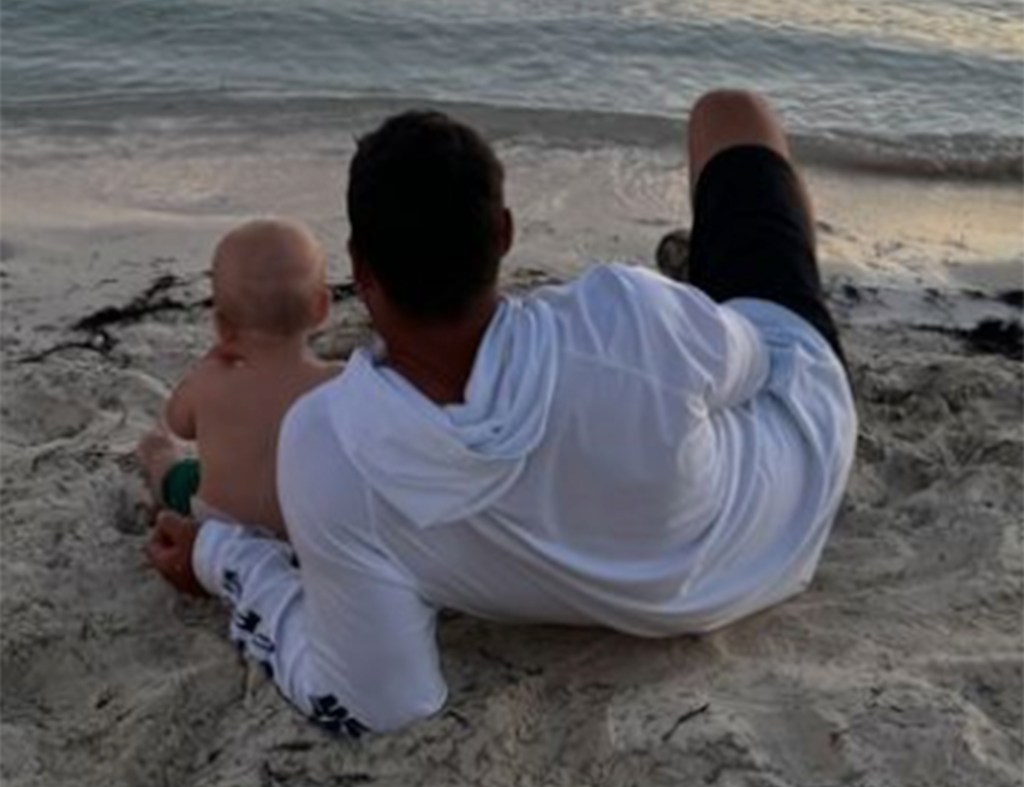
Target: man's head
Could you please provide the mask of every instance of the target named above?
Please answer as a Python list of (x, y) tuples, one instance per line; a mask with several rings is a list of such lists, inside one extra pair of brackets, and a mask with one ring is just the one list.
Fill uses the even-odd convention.
[(357, 152), (351, 163), (347, 198), (351, 235), (349, 246), (358, 279), (365, 281), (368, 273), (402, 316), (418, 321), (444, 322), (457, 320), (496, 285), (499, 262), (511, 245), (511, 217), (504, 204), (503, 168), (489, 145), (471, 128), (438, 112), (408, 112), (388, 119), (380, 128), (359, 140)]
[(229, 232), (217, 245), (212, 264), (214, 307), (220, 332), (236, 334), (256, 333), (271, 337), (288, 338), (312, 330), (325, 318), (329, 300), (325, 284), (325, 259), (323, 251), (308, 228), (298, 223), (279, 219), (262, 219), (248, 222)]

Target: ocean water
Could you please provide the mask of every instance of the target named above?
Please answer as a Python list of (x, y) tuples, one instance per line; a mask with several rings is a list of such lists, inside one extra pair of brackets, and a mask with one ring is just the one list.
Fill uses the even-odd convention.
[(505, 113), (521, 113), (524, 123), (610, 128), (640, 121), (674, 135), (686, 109), (701, 92), (713, 86), (744, 86), (769, 93), (803, 146), (825, 156), (912, 171), (923, 170), (998, 179), (1020, 178), (1024, 124), (1024, 7), (1019, 0), (847, 0), (831, 3), (808, 0), (490, 0), (162, 0), (5, 0), (1, 7), (0, 103), (6, 128), (27, 122), (60, 124), (83, 114), (187, 113), (258, 106), (287, 117), (291, 107), (307, 118), (311, 107), (371, 101), (484, 105)]

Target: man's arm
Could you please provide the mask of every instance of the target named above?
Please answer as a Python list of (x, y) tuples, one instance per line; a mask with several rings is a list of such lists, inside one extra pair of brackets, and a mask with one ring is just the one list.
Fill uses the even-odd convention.
[(202, 526), (173, 512), (162, 511), (146, 550), (152, 564), (176, 590), (192, 595), (217, 595), (234, 607), (229, 634), (244, 655), (262, 665), (269, 677), (276, 680), (283, 694), (316, 722), (334, 731), (357, 737), (367, 730), (334, 696), (317, 694), (309, 685), (308, 643), (301, 626), (301, 586), (295, 568), (294, 556), (284, 542), (262, 537), (241, 526), (212, 521)]
[(225, 600), (233, 609), (229, 635), (247, 657), (261, 664), (287, 699), (318, 724), (353, 737), (368, 729), (379, 732), (396, 729), (438, 711), (447, 696), (435, 642), (435, 611), (417, 592), (404, 573), (360, 533), (372, 533), (370, 522), (351, 529), (343, 525), (353, 515), (350, 496), (338, 495), (338, 445), (331, 432), (315, 420), (289, 416), (282, 434), (279, 456), (280, 495), (292, 545), (259, 535), (254, 529), (209, 519), (199, 527), (182, 519), (171, 527), (166, 514), (149, 546), (150, 558), (163, 575), (180, 590), (196, 593), (200, 588)]
[(376, 539), (376, 524), (366, 503), (365, 482), (345, 472), (346, 459), (332, 427), (328, 409), (335, 404), (322, 388), (295, 404), (282, 424), (278, 452), (278, 492), (289, 535), (301, 568), (306, 633), (312, 641), (314, 669), (320, 681), (319, 692), (329, 690), (347, 699), (351, 708), (372, 730), (383, 731), (395, 729), (439, 711), (448, 693), (441, 671), (435, 636), (436, 609), (421, 596), (413, 580)]
[(285, 697), (314, 722), (330, 731), (356, 738), (368, 731), (388, 732), (436, 712), (447, 696), (434, 643), (434, 613), (415, 594), (351, 570), (338, 575), (319, 576), (325, 564), (310, 554), (318, 569), (300, 573), (295, 555), (286, 542), (257, 534), (252, 528), (211, 520), (199, 525), (171, 512), (163, 512), (147, 550), (152, 563), (171, 584), (184, 593), (217, 595), (233, 607), (229, 635), (246, 657), (261, 665)]
[(312, 721), (333, 732), (358, 737), (369, 730), (365, 714), (354, 710), (344, 688), (333, 686), (329, 678), (320, 674), (314, 653), (317, 643), (316, 633), (309, 630), (301, 578), (292, 552), (285, 542), (261, 536), (242, 526), (208, 520), (200, 529), (192, 558), (198, 580), (207, 591), (224, 599), (232, 608), (229, 636), (247, 658), (260, 664), (285, 697)]

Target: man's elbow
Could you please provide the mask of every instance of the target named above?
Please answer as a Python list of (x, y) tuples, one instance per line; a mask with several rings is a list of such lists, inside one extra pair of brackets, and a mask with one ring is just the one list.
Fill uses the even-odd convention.
[(398, 732), (416, 723), (431, 718), (444, 707), (447, 697), (446, 691), (437, 696), (412, 701), (408, 698), (401, 702), (388, 702), (386, 697), (377, 697), (373, 706), (360, 710), (352, 709), (341, 703), (335, 695), (329, 693), (310, 697), (311, 711), (308, 717), (317, 725), (331, 732), (358, 739), (367, 734), (385, 734)]
[(428, 719), (437, 714), (445, 705), (447, 698), (447, 688), (442, 688), (440, 692), (418, 697), (387, 698), (371, 713), (367, 715), (367, 724), (374, 732), (387, 733), (397, 732), (417, 723)]

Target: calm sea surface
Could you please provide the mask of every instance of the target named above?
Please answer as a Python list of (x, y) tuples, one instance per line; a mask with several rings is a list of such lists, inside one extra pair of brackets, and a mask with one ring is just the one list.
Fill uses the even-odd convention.
[(968, 161), (982, 170), (1020, 169), (1024, 86), (1024, 5), (1018, 0), (609, 0), (402, 0), (277, 0), (4, 0), (2, 7), (2, 102), (5, 123), (108, 106), (139, 113), (173, 99), (180, 105), (364, 99), (469, 102), (513, 109), (677, 117), (703, 89), (724, 84), (766, 90), (781, 108), (792, 128), (805, 137), (884, 145), (890, 150)]

